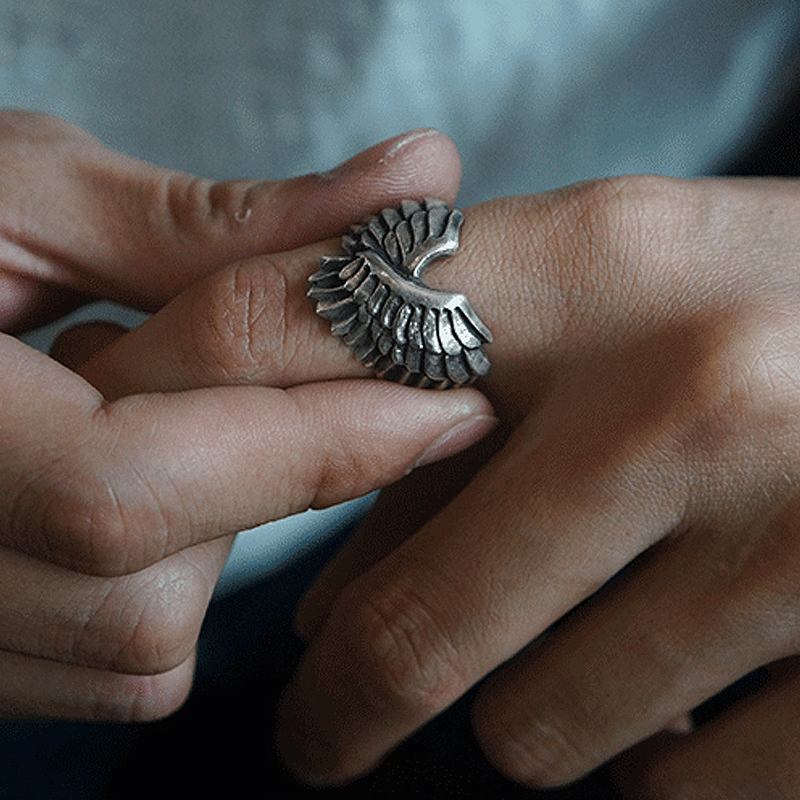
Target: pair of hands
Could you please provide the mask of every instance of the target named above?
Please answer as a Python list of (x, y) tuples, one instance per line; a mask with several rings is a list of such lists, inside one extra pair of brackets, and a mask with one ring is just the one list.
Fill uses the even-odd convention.
[[(406, 196), (455, 197), (458, 159), (445, 137), (420, 133), (373, 148), (333, 174), (274, 184), (206, 184), (112, 155), (84, 134), (49, 119), (11, 113), (0, 123), (0, 174), (4, 175), (2, 309), (5, 327), (21, 326), (91, 293), (160, 311), (131, 334), (98, 327), (76, 331), (56, 348), (63, 366), (5, 336), (0, 342), (8, 373), (0, 406), (3, 602), (0, 613), (0, 705), (6, 713), (152, 719), (177, 707), (189, 689), (195, 637), (234, 531), (308, 507), (355, 497), (476, 442), (500, 418), (493, 435), (454, 460), (417, 470), (387, 491), (352, 543), (318, 580), (297, 613), (297, 626), (311, 644), (281, 714), (281, 741), (286, 758), (309, 780), (340, 783), (371, 768), (389, 749), (491, 672), (475, 707), (475, 728), (488, 756), (506, 775), (538, 787), (566, 783), (621, 752), (619, 778), (636, 797), (734, 796), (793, 796), (800, 781), (797, 649), (798, 617), (798, 324), (800, 212), (793, 182), (616, 180), (482, 205), (467, 211), (460, 252), (431, 270), (429, 280), (464, 292), (495, 334), (486, 402), (476, 391), (418, 392), (370, 380), (315, 315), (305, 293), (307, 276), (336, 242), (294, 248), (337, 234), (353, 220)], [(758, 665), (779, 664), (769, 689), (688, 737), (670, 733), (694, 706)]]

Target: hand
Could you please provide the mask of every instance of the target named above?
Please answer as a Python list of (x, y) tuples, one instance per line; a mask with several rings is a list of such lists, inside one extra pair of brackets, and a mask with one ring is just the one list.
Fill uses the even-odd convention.
[(454, 194), (459, 166), (451, 143), (439, 134), (416, 134), (374, 148), (328, 176), (273, 183), (211, 184), (142, 164), (109, 152), (86, 134), (60, 122), (34, 115), (7, 113), (0, 116), (0, 178), (3, 182), (1, 304), (5, 325), (19, 327), (93, 294), (161, 310), (131, 334), (93, 326), (72, 331), (58, 344), (60, 363), (0, 333), (0, 593), (0, 714), (146, 720), (171, 712), (182, 702), (191, 684), (194, 648), (202, 618), (235, 531), (308, 508), (353, 498), (396, 478), (414, 466), (453, 451), (487, 430), (488, 404), (476, 391), (437, 396), (366, 380), (269, 389), (293, 371), (306, 379), (301, 358), (304, 343), (278, 327), (263, 330), (258, 310), (265, 291), (268, 311), (280, 310), (281, 290), (315, 269), (307, 250), (285, 257), (258, 255), (338, 232), (353, 219), (413, 192)]
[[(800, 186), (794, 181), (626, 179), (588, 183), (541, 196), (492, 202), (466, 211), (461, 251), (428, 273), (440, 286), (463, 291), (496, 336), (487, 351), (495, 366), (484, 386), (504, 422), (490, 446), (422, 471), (384, 493), (375, 512), (340, 558), (325, 571), (297, 613), (297, 625), (311, 643), (285, 703), (281, 733), (283, 753), (300, 775), (313, 782), (341, 783), (371, 769), (391, 748), (489, 674), (473, 708), (476, 733), (489, 759), (510, 778), (538, 788), (565, 784), (665, 729), (683, 729), (690, 710), (746, 673), (797, 653), (800, 636), (800, 344)], [(622, 764), (637, 797), (795, 797), (800, 791), (800, 677), (794, 661), (784, 676), (766, 692), (691, 735), (663, 734), (645, 755)], [(348, 371), (345, 358), (331, 375)]]

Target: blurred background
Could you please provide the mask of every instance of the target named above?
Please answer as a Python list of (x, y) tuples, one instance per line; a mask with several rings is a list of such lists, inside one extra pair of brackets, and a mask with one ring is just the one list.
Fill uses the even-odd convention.
[(710, 171), (736, 157), (796, 85), (796, 34), (800, 5), (786, 0), (491, 0), (300, 0), (142, 0), (4, 0), (0, 5), (0, 103), (38, 109), (66, 117), (131, 155), (210, 177), (278, 177), (326, 169), (377, 141), (414, 127), (437, 127), (455, 138), (465, 162), (462, 205), (497, 196), (536, 191), (591, 177), (634, 172), (686, 175)]

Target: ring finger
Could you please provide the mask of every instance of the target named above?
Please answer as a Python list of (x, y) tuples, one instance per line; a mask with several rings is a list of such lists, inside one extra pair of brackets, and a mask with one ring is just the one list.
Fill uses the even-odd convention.
[(640, 741), (645, 740), (754, 669), (790, 655), (799, 636), (786, 567), (791, 561), (789, 549), (780, 547), (774, 523), (747, 528), (748, 554), (743, 554), (739, 537), (700, 526), (655, 545), (586, 605), (505, 668), (483, 688), (475, 707), (476, 729), (488, 756), (504, 773), (525, 784), (549, 788), (571, 782)]

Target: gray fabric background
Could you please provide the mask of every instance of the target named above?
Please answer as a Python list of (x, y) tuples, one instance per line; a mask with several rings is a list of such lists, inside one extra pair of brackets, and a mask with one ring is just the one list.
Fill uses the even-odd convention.
[(282, 0), (3, 0), (0, 4), (0, 104), (40, 109), (67, 117), (129, 154), (211, 177), (278, 177), (328, 168), (374, 142), (412, 127), (438, 127), (456, 139), (465, 161), (463, 204), (501, 195), (540, 190), (587, 177), (632, 172), (690, 175), (707, 169), (738, 146), (760, 124), (793, 78), (781, 72), (785, 47), (800, 18), (795, 0)]

